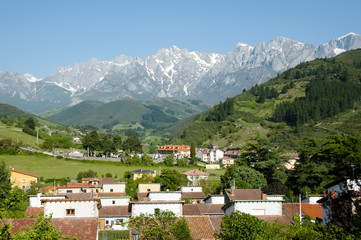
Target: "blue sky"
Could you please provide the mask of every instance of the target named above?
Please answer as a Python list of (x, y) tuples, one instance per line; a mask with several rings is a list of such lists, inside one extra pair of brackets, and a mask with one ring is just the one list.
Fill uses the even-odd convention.
[(120, 55), (139, 57), (152, 55), (162, 48), (167, 48), (173, 45), (193, 51), (220, 53), (224, 54), (232, 50), (239, 41), (254, 46), (261, 42), (267, 42), (278, 36), (282, 36), (305, 43), (319, 45), (351, 32), (361, 34), (361, 0), (339, 1), (307, 1), (283, 1), (279, 0), (269, 1), (240, 1), (184, 0), (180, 1), (160, 0), (131, 1), (119, 0), (91, 1), (93, 0), (23, 1), (0, 1), (0, 70), (13, 71), (21, 73), (31, 73), (39, 78), (47, 76), (61, 66), (72, 66), (77, 62), (86, 62), (92, 57), (102, 60), (108, 60)]

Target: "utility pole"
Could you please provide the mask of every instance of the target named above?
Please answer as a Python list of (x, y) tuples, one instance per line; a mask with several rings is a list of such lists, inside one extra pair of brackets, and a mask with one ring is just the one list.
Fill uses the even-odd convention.
[(36, 144), (38, 147), (38, 127), (36, 127), (37, 133)]
[(302, 215), (301, 200), (301, 194), (299, 194), (299, 220), (301, 225), (302, 219)]

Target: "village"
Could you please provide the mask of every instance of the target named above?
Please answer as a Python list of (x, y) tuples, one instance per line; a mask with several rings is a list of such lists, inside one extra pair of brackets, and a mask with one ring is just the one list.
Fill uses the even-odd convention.
[[(9, 222), (12, 227), (12, 231), (17, 231), (34, 223), (38, 215), (51, 216), (53, 225), (67, 236), (77, 236), (77, 239), (108, 239), (102, 232), (130, 231), (126, 239), (135, 239), (139, 233), (136, 229), (131, 229), (128, 224), (130, 219), (145, 215), (153, 215), (165, 211), (172, 212), (175, 216), (184, 218), (189, 228), (193, 239), (215, 239), (213, 234), (219, 232), (223, 216), (231, 214), (236, 211), (249, 214), (270, 223), (279, 222), (290, 225), (295, 224), (295, 219), (301, 220), (306, 217), (313, 222), (322, 220), (325, 225), (329, 222), (335, 210), (330, 202), (338, 199), (342, 200), (343, 193), (347, 191), (360, 190), (359, 180), (343, 178), (325, 185), (325, 194), (313, 195), (308, 195), (296, 202), (285, 202), (284, 195), (270, 195), (265, 193), (260, 189), (236, 189), (235, 184), (229, 189), (225, 189), (218, 194), (205, 195), (199, 183), (208, 179), (208, 172), (193, 169), (182, 173), (188, 180), (186, 185), (178, 186), (178, 190), (172, 191), (168, 189), (161, 191), (161, 183), (147, 182), (137, 183), (137, 201), (126, 194), (126, 182), (122, 182), (116, 178), (104, 177), (82, 178), (81, 182), (72, 181), (62, 186), (49, 186), (38, 189), (38, 194), (29, 196), (29, 206), (25, 213), (26, 219), (10, 219)], [(208, 149), (197, 149), (197, 156), (211, 168), (217, 168), (230, 166), (234, 164), (234, 159), (240, 154), (238, 149), (223, 151), (214, 146)], [(11, 169), (11, 183), (13, 188), (28, 189), (34, 183), (39, 182), (39, 176), (34, 173), (30, 173), (17, 169)], [(189, 157), (190, 151), (190, 146), (182, 145), (167, 145), (158, 147), (158, 153), (178, 157)], [(131, 172), (132, 180), (154, 178), (159, 172), (143, 168)], [(296, 160), (288, 163), (291, 171)]]

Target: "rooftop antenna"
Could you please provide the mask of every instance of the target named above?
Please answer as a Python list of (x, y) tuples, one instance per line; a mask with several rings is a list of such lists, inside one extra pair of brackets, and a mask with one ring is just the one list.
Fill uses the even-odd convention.
[(354, 171), (356, 166), (357, 165), (351, 165), (352, 169), (353, 177), (355, 175)]

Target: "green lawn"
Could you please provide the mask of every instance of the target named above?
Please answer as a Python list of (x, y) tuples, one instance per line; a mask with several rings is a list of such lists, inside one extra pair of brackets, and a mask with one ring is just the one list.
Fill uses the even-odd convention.
[[(69, 177), (75, 179), (79, 171), (86, 171), (90, 169), (96, 171), (99, 176), (111, 172), (114, 177), (116, 174), (119, 178), (123, 178), (125, 171), (132, 171), (140, 168), (159, 171), (161, 169), (169, 168), (179, 170), (177, 171), (183, 172), (191, 170), (193, 168), (177, 167), (154, 167), (136, 166), (132, 166), (109, 162), (99, 163), (92, 163), (89, 161), (85, 162), (77, 160), (72, 160), (60, 159), (53, 157), (40, 154), (36, 154), (32, 155), (0, 155), (0, 160), (5, 162), (7, 166), (15, 168), (24, 171), (36, 174), (45, 178), (45, 179), (52, 178), (56, 178)], [(214, 173), (208, 178), (212, 181), (219, 181), (219, 176), (225, 172), (225, 170), (208, 170), (208, 173)]]

